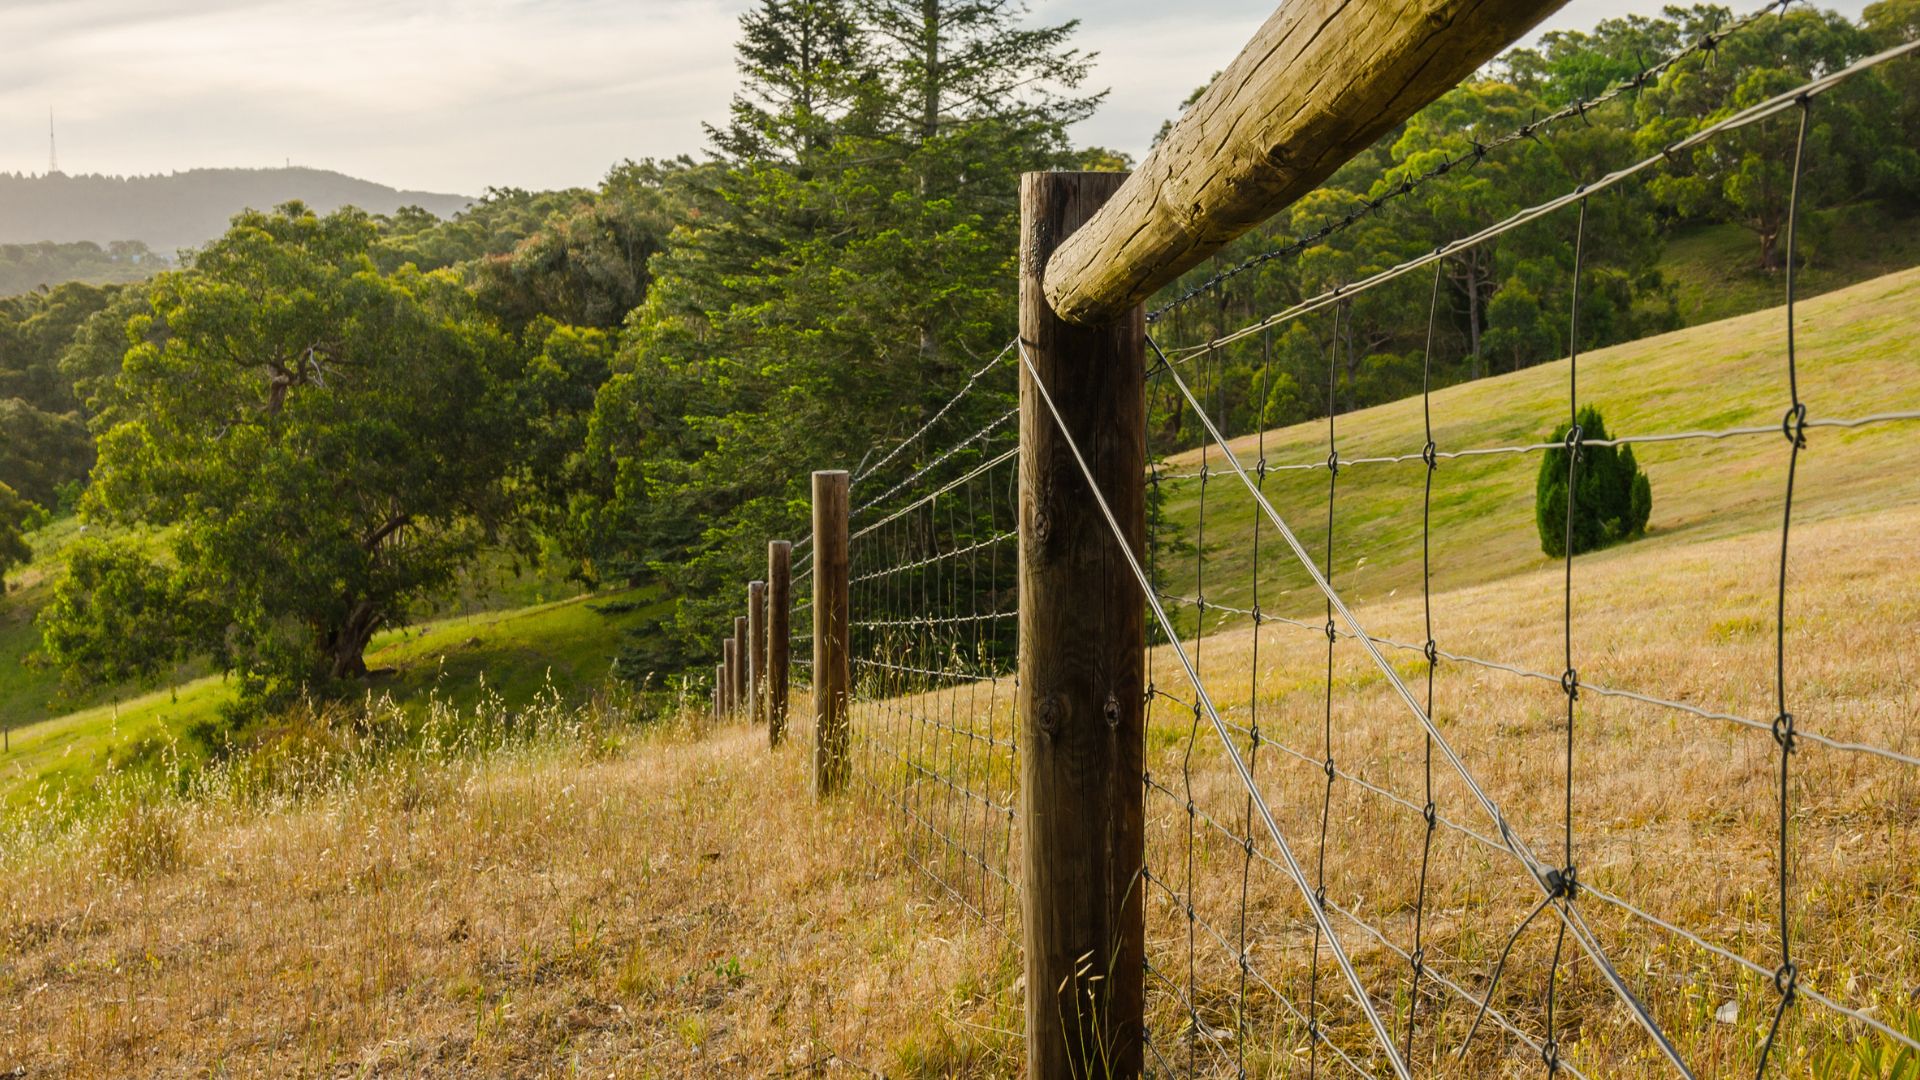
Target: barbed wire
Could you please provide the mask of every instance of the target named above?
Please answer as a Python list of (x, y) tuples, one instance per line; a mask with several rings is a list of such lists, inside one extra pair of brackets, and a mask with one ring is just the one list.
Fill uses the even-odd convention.
[(1520, 141), (1537, 140), (1542, 132), (1574, 118), (1587, 119), (1587, 114), (1629, 92), (1637, 93), (1683, 59), (1716, 50), (1720, 43), (1750, 27), (1768, 14), (1783, 14), (1795, 0), (1774, 0), (1717, 31), (1709, 31), (1659, 61), (1615, 82), (1592, 98), (1579, 99), (1484, 142), (1472, 139), (1467, 150), (1445, 157), (1427, 169), (1392, 186), (1376, 198), (1361, 197), (1361, 206), (1305, 235), (1245, 259), (1193, 285), (1146, 314), (1151, 325), (1176, 308), (1222, 288), (1227, 282), (1266, 263), (1300, 254), (1392, 205), (1399, 199), (1460, 168), (1472, 168), (1493, 152)]
[(1611, 188), (1687, 150), (1796, 107), (1801, 100), (1822, 94), (1865, 72), (1920, 49), (1919, 38), (1876, 53), (1718, 120), (1652, 154), (1548, 201), (1530, 206), (1470, 235), (1442, 244), (1431, 251), (1347, 284), (1334, 287), (1273, 314), (1201, 344), (1171, 349), (1161, 355), (1161, 362), (1176, 364), (1325, 308), (1389, 282), (1465, 248), (1476, 246)]

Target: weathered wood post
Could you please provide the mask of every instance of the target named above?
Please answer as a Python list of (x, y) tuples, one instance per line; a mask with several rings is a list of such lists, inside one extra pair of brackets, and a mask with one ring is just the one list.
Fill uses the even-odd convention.
[(749, 710), (752, 722), (757, 726), (765, 723), (766, 717), (765, 699), (767, 651), (765, 621), (766, 583), (756, 579), (748, 584), (748, 608), (747, 623), (749, 670)]
[(722, 698), (723, 712), (730, 716), (737, 707), (735, 697), (737, 653), (734, 640), (729, 637), (723, 640), (722, 687)]
[(723, 720), (725, 713), (724, 694), (725, 672), (724, 663), (715, 665), (713, 691), (713, 719), (717, 723)]
[(791, 542), (773, 539), (768, 546), (767, 618), (766, 622), (768, 723), (769, 745), (776, 747), (783, 741), (789, 704), (791, 585)]
[(1021, 450), (1018, 647), (1023, 883), (1029, 1077), (1040, 1080), (1141, 1074), (1144, 964), (1143, 881), (1144, 599), (1136, 579), (1068, 444), (1076, 443), (1134, 555), (1143, 558), (1145, 531), (1144, 315), (1139, 305), (1086, 326), (1057, 318), (1045, 295), (1043, 274), (1052, 253), (1122, 185), (1123, 173), (1028, 173), (1022, 179), (1019, 330), (1026, 356), (1020, 372)]
[(849, 474), (844, 471), (817, 471), (812, 474), (814, 573), (813, 693), (816, 728), (814, 755), (815, 793), (823, 798), (843, 788), (849, 771), (848, 749), (849, 627), (850, 597), (848, 521), (849, 515)]
[(747, 712), (749, 706), (748, 692), (749, 688), (749, 649), (747, 641), (747, 621), (745, 616), (736, 616), (734, 620), (733, 635), (735, 661), (733, 693), (733, 707), (736, 714)]

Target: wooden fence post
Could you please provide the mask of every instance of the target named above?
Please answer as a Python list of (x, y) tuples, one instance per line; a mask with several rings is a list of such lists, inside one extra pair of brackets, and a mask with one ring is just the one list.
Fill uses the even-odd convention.
[(737, 659), (736, 644), (731, 636), (723, 640), (722, 687), (722, 702), (724, 712), (730, 717), (737, 707), (735, 696)]
[(725, 670), (724, 663), (716, 664), (714, 671), (713, 698), (713, 719), (717, 723), (723, 720), (725, 712), (724, 701), (724, 692)]
[(765, 723), (766, 717), (765, 699), (767, 651), (765, 621), (766, 582), (755, 579), (748, 584), (748, 608), (747, 623), (749, 670), (749, 710), (752, 722), (757, 726)]
[(768, 546), (767, 614), (766, 626), (767, 646), (767, 684), (769, 745), (776, 747), (783, 741), (788, 711), (790, 653), (791, 577), (791, 542), (773, 539)]
[(1057, 317), (1045, 296), (1044, 270), (1053, 251), (1121, 186), (1123, 173), (1028, 173), (1022, 178), (1019, 334), (1034, 371), (1020, 364), (1019, 607), (1019, 715), (1028, 1076), (1036, 1080), (1141, 1074), (1144, 958), (1143, 881), (1144, 600), (1140, 588), (1068, 444), (1076, 444), (1135, 556), (1143, 557), (1145, 533), (1144, 316), (1138, 305), (1095, 325), (1072, 325)]
[(750, 657), (747, 639), (747, 620), (745, 616), (736, 616), (734, 620), (733, 635), (735, 654), (735, 682), (733, 688), (733, 704), (736, 714), (749, 711), (749, 663)]
[(849, 474), (844, 471), (817, 471), (812, 474), (814, 573), (814, 622), (813, 691), (816, 725), (814, 773), (816, 795), (824, 797), (841, 790), (849, 772), (848, 748), (849, 628), (850, 597), (848, 520), (849, 516)]

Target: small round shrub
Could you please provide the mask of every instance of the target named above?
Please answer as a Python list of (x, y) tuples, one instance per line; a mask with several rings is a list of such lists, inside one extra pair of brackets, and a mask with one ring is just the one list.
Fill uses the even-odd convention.
[(1556, 427), (1550, 440), (1557, 445), (1543, 456), (1536, 484), (1536, 522), (1543, 552), (1555, 558), (1565, 557), (1570, 535), (1573, 554), (1579, 554), (1643, 535), (1652, 509), (1650, 481), (1637, 464), (1631, 446), (1592, 446), (1593, 441), (1610, 439), (1599, 410), (1587, 405), (1577, 415), (1583, 438), (1573, 473), (1574, 495), (1572, 520), (1569, 524), (1567, 503), (1569, 476), (1566, 424)]

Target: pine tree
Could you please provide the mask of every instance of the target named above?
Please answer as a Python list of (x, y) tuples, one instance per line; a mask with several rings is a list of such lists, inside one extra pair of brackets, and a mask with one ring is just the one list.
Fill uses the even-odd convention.
[[(673, 603), (672, 626), (650, 634), (626, 660), (633, 671), (659, 670), (703, 649), (740, 601), (735, 585), (762, 560), (767, 537), (797, 535), (804, 529), (808, 469), (856, 466), (873, 445), (913, 430), (1014, 334), (1018, 175), (1072, 163), (1066, 130), (1096, 99), (1076, 94), (1086, 59), (1066, 46), (1072, 25), (1034, 31), (1017, 25), (1017, 4), (943, 3), (833, 5), (765, 2), (743, 21), (742, 86), (731, 125), (713, 137), (727, 167), (705, 192), (698, 216), (652, 264), (655, 286), (628, 324), (612, 379), (600, 395), (588, 451), (610, 497), (577, 499), (575, 512), (604, 545), (603, 561), (664, 589)], [(1007, 393), (972, 394), (950, 420), (976, 426), (1010, 407)], [(837, 43), (822, 60), (818, 42)]]

